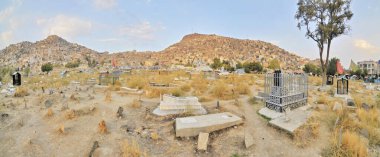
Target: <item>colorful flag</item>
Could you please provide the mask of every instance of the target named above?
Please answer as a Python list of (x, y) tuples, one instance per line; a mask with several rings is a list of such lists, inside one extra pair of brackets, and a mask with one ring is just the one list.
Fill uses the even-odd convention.
[(339, 74), (343, 74), (344, 72), (344, 70), (340, 62), (341, 61), (337, 61), (336, 63), (337, 73)]

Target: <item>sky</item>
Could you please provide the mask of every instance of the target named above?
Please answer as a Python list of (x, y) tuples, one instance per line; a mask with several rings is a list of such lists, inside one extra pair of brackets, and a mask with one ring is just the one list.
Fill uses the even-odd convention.
[[(260, 40), (270, 42), (288, 51), (304, 57), (315, 59), (319, 57), (318, 49), (314, 41), (305, 37), (305, 30), (300, 30), (296, 27), (297, 23), (294, 17), (297, 9), (297, 0), (171, 0), (0, 0), (0, 50), (11, 44), (26, 41), (34, 42), (45, 38), (49, 35), (58, 35), (71, 42), (77, 43), (100, 52), (108, 51), (115, 52), (136, 50), (141, 51), (159, 51), (181, 40), (183, 36), (193, 33), (214, 34), (242, 39)], [(339, 58), (346, 69), (351, 59), (355, 61), (370, 60), (380, 60), (380, 0), (353, 0), (351, 7), (354, 16), (349, 23), (352, 31), (333, 40), (330, 56)]]

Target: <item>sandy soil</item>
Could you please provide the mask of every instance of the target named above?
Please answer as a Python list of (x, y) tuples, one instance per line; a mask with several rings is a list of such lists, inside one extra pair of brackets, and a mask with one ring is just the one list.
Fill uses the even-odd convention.
[[(197, 138), (176, 138), (174, 130), (174, 117), (159, 117), (152, 115), (150, 111), (157, 107), (159, 99), (142, 98), (142, 107), (134, 108), (130, 105), (134, 99), (138, 99), (137, 95), (126, 95), (112, 92), (112, 102), (106, 102), (104, 89), (97, 89), (84, 85), (77, 88), (72, 84), (63, 90), (63, 95), (57, 92), (51, 95), (37, 91), (25, 97), (27, 104), (25, 109), (24, 98), (17, 98), (0, 96), (1, 113), (7, 113), (9, 117), (2, 117), (0, 123), (0, 156), (36, 156), (40, 157), (49, 156), (76, 156), (88, 156), (95, 140), (99, 142), (99, 147), (94, 151), (94, 156), (122, 156), (121, 145), (124, 140), (137, 141), (141, 149), (150, 156), (166, 157), (171, 156), (210, 156), (221, 157), (236, 154), (240, 156), (256, 156), (260, 157), (273, 156), (306, 156), (315, 157), (319, 156), (321, 149), (327, 144), (328, 134), (325, 130), (317, 140), (305, 148), (298, 148), (289, 135), (268, 125), (268, 121), (255, 113), (262, 105), (252, 105), (248, 103), (249, 96), (240, 96), (241, 105), (235, 105), (233, 100), (220, 102), (221, 109), (215, 109), (216, 100), (202, 103), (209, 113), (227, 111), (237, 114), (245, 119), (242, 125), (211, 133), (207, 152), (200, 152), (196, 150)], [(254, 145), (246, 150), (244, 143), (244, 131), (250, 132), (254, 138)], [(98, 129), (98, 123), (104, 119), (108, 130), (108, 134), (99, 134)], [(50, 117), (45, 116), (49, 108), (44, 104), (47, 100), (51, 102), (54, 115)], [(65, 115), (70, 109), (76, 110), (76, 117), (68, 120)], [(123, 118), (117, 118), (116, 113), (119, 107), (124, 107)], [(157, 132), (161, 139), (153, 140), (149, 135), (153, 132)], [(58, 128), (64, 124), (65, 133), (59, 133)], [(79, 100), (70, 100), (72, 94)], [(68, 109), (62, 109), (67, 103)]]

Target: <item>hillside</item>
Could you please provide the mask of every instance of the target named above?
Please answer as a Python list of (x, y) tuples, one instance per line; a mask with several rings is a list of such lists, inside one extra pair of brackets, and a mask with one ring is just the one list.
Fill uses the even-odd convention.
[(276, 59), (280, 60), (283, 69), (300, 69), (298, 68), (309, 61), (309, 60), (291, 53), (277, 46), (267, 42), (256, 40), (244, 40), (214, 35), (192, 34), (183, 37), (181, 41), (170, 46), (162, 51), (156, 52), (149, 51), (147, 52), (138, 52), (134, 51), (115, 53), (110, 54), (106, 53), (100, 53), (75, 43), (71, 43), (55, 35), (50, 36), (43, 40), (34, 43), (30, 42), (22, 42), (17, 44), (13, 44), (0, 51), (0, 65), (10, 65), (16, 67), (24, 67), (29, 66), (37, 70), (43, 64), (47, 62), (51, 62), (56, 65), (64, 65), (71, 61), (79, 59), (83, 63), (87, 63), (86, 58), (94, 59), (101, 63), (109, 64), (111, 59), (116, 59), (119, 65), (140, 65), (149, 66), (157, 64), (164, 66), (169, 66), (173, 64), (180, 64), (184, 65), (189, 64), (195, 65), (204, 64), (210, 64), (214, 58), (218, 58), (229, 61), (234, 66), (237, 62), (254, 61), (261, 62), (266, 67), (271, 60)]
[(79, 59), (84, 63), (86, 56), (98, 60), (101, 54), (95, 51), (74, 43), (69, 42), (56, 35), (51, 35), (45, 39), (34, 43), (25, 41), (20, 43), (10, 45), (4, 49), (0, 51), (0, 66), (10, 65), (16, 67), (25, 67), (29, 66), (33, 69), (38, 69), (41, 65), (45, 63), (50, 62), (56, 65), (64, 65), (69, 62)]
[(176, 43), (161, 51), (155, 53), (151, 52), (139, 53), (133, 52), (117, 53), (115, 58), (122, 58), (126, 60), (134, 59), (133, 62), (141, 62), (148, 65), (152, 65), (158, 62), (160, 65), (183, 64), (181, 65), (191, 64), (195, 65), (200, 64), (210, 64), (214, 58), (219, 58), (222, 60), (227, 60), (234, 65), (238, 62), (253, 61), (261, 62), (266, 67), (271, 60), (276, 59), (280, 60), (282, 68), (287, 69), (297, 69), (309, 61), (309, 60), (291, 53), (277, 46), (270, 43), (257, 40), (244, 40), (214, 35), (191, 34), (183, 37), (183, 38), (180, 42)]

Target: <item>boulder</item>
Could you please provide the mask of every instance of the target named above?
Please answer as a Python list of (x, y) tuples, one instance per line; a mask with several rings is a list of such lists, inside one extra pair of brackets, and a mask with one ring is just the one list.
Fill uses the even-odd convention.
[(53, 104), (53, 101), (49, 99), (45, 101), (45, 106), (46, 108), (50, 108)]

